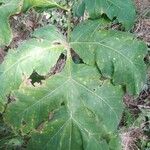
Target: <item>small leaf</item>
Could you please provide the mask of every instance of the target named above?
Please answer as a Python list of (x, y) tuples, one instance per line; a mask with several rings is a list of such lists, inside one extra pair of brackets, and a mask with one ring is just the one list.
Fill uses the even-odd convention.
[(112, 79), (112, 80), (114, 84), (118, 84), (125, 85), (127, 88), (127, 92), (134, 94), (138, 94), (144, 84), (146, 76), (146, 66), (143, 60), (147, 52), (147, 48), (145, 44), (144, 43), (137, 40), (135, 38), (132, 34), (128, 33), (120, 32), (121, 31), (107, 30), (103, 29), (99, 30), (96, 25), (97, 21), (90, 21), (90, 23), (83, 23), (74, 29), (71, 40), (70, 44), (75, 51), (80, 56), (83, 61), (84, 62), (88, 64), (93, 65), (96, 63), (101, 71), (102, 75), (108, 78)]
[[(34, 88), (32, 87), (23, 87), (13, 93), (16, 97), (16, 101), (8, 105), (8, 108), (4, 116), (7, 122), (9, 122), (14, 130), (21, 130), (23, 134), (25, 134), (32, 131), (31, 139), (28, 146), (28, 149), (50, 149), (54, 150), (56, 149), (67, 150), (72, 149), (83, 150), (83, 148), (91, 150), (91, 149), (98, 150), (104, 148), (108, 148), (111, 143), (111, 138), (116, 137), (117, 127), (119, 123), (123, 109), (123, 105), (121, 101), (123, 94), (121, 87), (116, 87), (112, 85), (107, 80), (102, 86), (100, 79), (100, 75), (96, 67), (90, 66), (83, 64), (75, 64), (70, 60), (68, 60), (64, 70), (60, 73), (54, 76), (47, 80), (43, 86)], [(52, 114), (52, 116), (49, 120), (49, 114)], [(26, 125), (22, 124), (22, 121), (26, 122)], [(116, 138), (118, 145), (120, 145), (118, 139)], [(111, 150), (116, 150), (116, 146), (115, 148)], [(41, 127), (39, 131), (39, 126)]]
[(73, 12), (75, 16), (80, 17), (84, 15), (85, 8), (85, 4), (83, 0), (80, 1), (80, 0), (76, 2), (75, 1), (73, 8)]
[[(38, 69), (38, 73), (42, 75), (47, 73), (51, 67), (53, 67), (57, 61), (60, 55), (65, 49), (65, 43), (63, 39), (63, 37), (54, 26), (46, 26), (37, 30), (33, 33), (34, 38), (31, 39), (25, 42), (16, 50), (10, 50), (5, 58), (4, 62), (1, 64), (0, 69), (0, 81), (4, 81), (6, 82), (1, 82), (0, 87), (0, 103), (4, 105), (7, 101), (7, 95), (12, 91), (10, 90), (18, 89), (21, 83), (28, 78), (29, 78), (33, 71), (37, 71)], [(59, 44), (55, 44), (58, 43), (59, 41)]]
[(9, 23), (9, 17), (20, 12), (23, 4), (23, 0), (13, 0), (7, 1), (9, 0), (3, 0), (1, 5), (0, 6), (0, 26), (1, 24), (0, 31), (0, 47), (5, 45), (9, 45), (10, 41), (11, 42), (13, 34), (12, 36), (12, 34)]
[(25, 11), (31, 8), (37, 8), (35, 7), (40, 8), (49, 8), (60, 7), (62, 7), (58, 5), (55, 1), (56, 0), (24, 0), (23, 9), (23, 11)]
[(9, 21), (9, 17), (13, 15), (18, 14), (22, 11), (25, 11), (33, 7), (42, 8), (52, 8), (56, 7), (63, 8), (57, 4), (54, 0), (23, 0), (9, 0), (11, 1), (5, 0), (1, 0), (0, 10), (0, 22), (1, 26), (0, 31), (0, 47), (7, 45), (9, 45), (13, 37), (12, 32), (10, 28)]

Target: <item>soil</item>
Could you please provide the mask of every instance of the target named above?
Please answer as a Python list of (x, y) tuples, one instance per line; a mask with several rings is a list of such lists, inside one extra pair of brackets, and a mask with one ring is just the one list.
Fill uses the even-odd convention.
[(137, 36), (139, 38), (143, 40), (147, 43), (148, 46), (150, 46), (150, 0), (135, 0), (137, 9), (138, 18), (133, 31)]

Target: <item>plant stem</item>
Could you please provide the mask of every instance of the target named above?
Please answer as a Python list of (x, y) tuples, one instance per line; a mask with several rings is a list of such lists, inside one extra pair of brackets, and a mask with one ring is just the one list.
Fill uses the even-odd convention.
[(68, 25), (67, 38), (68, 43), (70, 40), (71, 26), (71, 16), (72, 18), (71, 13), (71, 8), (68, 12), (68, 20), (67, 25)]
[(69, 9), (60, 5), (57, 5), (57, 7), (65, 11), (69, 11)]

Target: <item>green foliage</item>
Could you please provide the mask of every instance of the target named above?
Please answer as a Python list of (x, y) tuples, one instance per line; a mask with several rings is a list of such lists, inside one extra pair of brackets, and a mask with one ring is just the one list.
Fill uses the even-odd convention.
[(95, 61), (101, 71), (102, 75), (108, 78), (111, 78), (113, 83), (115, 84), (119, 84), (126, 85), (127, 89), (127, 93), (128, 92), (132, 94), (137, 94), (141, 91), (141, 87), (144, 85), (146, 74), (145, 69), (146, 71), (146, 66), (144, 63), (143, 59), (147, 52), (147, 50), (146, 45), (142, 42), (136, 40), (134, 36), (128, 33), (117, 31), (101, 29), (100, 31), (96, 30), (100, 26), (99, 21), (93, 21), (89, 21), (80, 25), (74, 29), (73, 33), (72, 34), (72, 40), (70, 44), (71, 44), (72, 48), (76, 50), (76, 51), (86, 64), (95, 64)]
[[(91, 18), (95, 18), (103, 14), (104, 13), (106, 13), (109, 18), (112, 19), (115, 17), (124, 25), (127, 30), (131, 28), (134, 22), (135, 18), (135, 10), (131, 1), (132, 0), (128, 0), (128, 2), (124, 3), (125, 2), (120, 2), (120, 0), (118, 0), (118, 3), (111, 1), (113, 2), (107, 2), (102, 0), (102, 2), (95, 0), (95, 2), (87, 0), (88, 1), (84, 0), (85, 1), (80, 1), (76, 3), (75, 4), (74, 11), (77, 16), (82, 16), (86, 7), (88, 11), (91, 17)], [(53, 0), (9, 0), (11, 1), (5, 0), (1, 0), (0, 11), (0, 21), (1, 25), (0, 32), (0, 45), (4, 46), (5, 45), (9, 45), (12, 39), (12, 34), (8, 21), (9, 17), (15, 14), (17, 14), (21, 12), (21, 11), (25, 11), (31, 8), (52, 8), (56, 7), (64, 9), (66, 9), (59, 5)], [(94, 4), (96, 4), (92, 7), (90, 7)]]
[[(117, 126), (120, 120), (120, 117), (122, 113), (123, 107), (120, 101), (122, 97), (122, 91), (120, 87), (116, 87), (112, 85), (107, 81), (101, 84), (99, 79), (100, 75), (97, 69), (94, 67), (83, 64), (75, 65), (69, 57), (66, 64), (64, 70), (60, 74), (56, 75), (49, 79), (45, 81), (41, 87), (29, 87), (26, 84), (17, 91), (12, 94), (16, 97), (16, 101), (9, 105), (7, 110), (5, 114), (5, 118), (11, 125), (15, 130), (21, 130), (23, 135), (31, 131), (32, 131), (32, 138), (29, 144), (29, 149), (42, 149), (44, 144), (44, 149), (48, 150), (51, 146), (52, 149), (82, 149), (82, 145), (87, 149), (100, 149), (101, 146), (109, 147), (111, 142), (111, 137), (115, 138), (114, 140), (119, 140), (113, 136), (113, 132), (117, 132)], [(118, 143), (116, 147), (119, 147)], [(100, 138), (105, 137), (102, 139)]]
[[(12, 89), (18, 89), (20, 85), (24, 80), (25, 82), (30, 75), (31, 75), (34, 70), (38, 70), (39, 74), (44, 74), (48, 72), (49, 68), (53, 67), (59, 57), (60, 53), (64, 51), (64, 39), (63, 37), (54, 26), (48, 26), (44, 27), (34, 32), (32, 36), (35, 37), (31, 39), (22, 44), (17, 50), (11, 50), (9, 54), (6, 56), (5, 60), (1, 66), (0, 67), (0, 80), (2, 81), (6, 81), (0, 84), (0, 100), (1, 106), (6, 104), (7, 100), (6, 95), (8, 96)], [(56, 44), (56, 42), (60, 42), (62, 44)]]
[(19, 13), (21, 11), (22, 1), (18, 0), (10, 0), (12, 1), (3, 0), (0, 6), (0, 25), (1, 23), (0, 31), (0, 46), (3, 45), (8, 45), (10, 43), (12, 39), (12, 35), (9, 23), (8, 22), (9, 17), (12, 15)]
[[(134, 95), (139, 93), (145, 81), (146, 75), (146, 66), (143, 60), (147, 52), (147, 49), (144, 43), (138, 40), (131, 34), (119, 31), (115, 31), (108, 28), (111, 22), (105, 19), (94, 19), (100, 15), (94, 13), (103, 11), (109, 6), (106, 13), (110, 19), (116, 16), (119, 21), (128, 29), (132, 24), (127, 12), (126, 16), (121, 15), (126, 8), (132, 6), (130, 2), (125, 4), (123, 11), (114, 8), (123, 7), (122, 2), (118, 0), (115, 7), (112, 3), (110, 8), (110, 1), (105, 2), (101, 1), (103, 5), (107, 7), (101, 7), (100, 3), (90, 3), (91, 1), (84, 0), (81, 7), (77, 7), (80, 9), (79, 16), (83, 15), (83, 4), (94, 20), (88, 20), (78, 25), (73, 31), (70, 37), (71, 18), (71, 12), (68, 12), (68, 37), (69, 41), (58, 31), (56, 27), (49, 25), (40, 28), (36, 30), (31, 34), (31, 38), (20, 45), (17, 49), (9, 51), (3, 62), (0, 66), (0, 81), (4, 81), (0, 85), (0, 111), (3, 115), (4, 121), (14, 132), (22, 137), (28, 136), (30, 138), (25, 142), (27, 145), (27, 149), (52, 150), (58, 149), (63, 150), (121, 150), (120, 140), (117, 128), (122, 116), (124, 106), (122, 100), (124, 91)], [(23, 3), (19, 9), (26, 10), (32, 7), (40, 8), (54, 7), (58, 7), (55, 1), (29, 1)], [(23, 143), (22, 138), (15, 137), (10, 140), (8, 146), (12, 145), (21, 147)], [(74, 50), (82, 60), (80, 63), (74, 63), (73, 56), (71, 50)], [(67, 57), (64, 68), (58, 61), (62, 52)], [(41, 78), (40, 84), (31, 84), (31, 76), (34, 81), (38, 78), (32, 74), (36, 72)], [(61, 68), (60, 72), (50, 76), (50, 72), (54, 69), (58, 69), (58, 63)], [(8, 44), (12, 37), (8, 33), (9, 42), (1, 42), (0, 45)], [(8, 17), (4, 20), (7, 22), (9, 17), (13, 13), (9, 13)], [(130, 15), (133, 20), (134, 17), (133, 10)], [(126, 86), (126, 91), (121, 88)], [(129, 22), (125, 21), (127, 16)], [(98, 9), (98, 11), (93, 10), (93, 8)], [(4, 26), (3, 30), (7, 29)]]
[(25, 11), (33, 7), (36, 8), (34, 7), (43, 8), (50, 8), (59, 7), (59, 5), (54, 1), (56, 0), (24, 0), (23, 6), (22, 10), (23, 8), (23, 11)]
[(13, 36), (10, 28), (9, 21), (9, 17), (15, 14), (17, 14), (21, 12), (21, 11), (25, 11), (33, 7), (39, 7), (37, 8), (44, 7), (50, 8), (57, 7), (61, 7), (61, 6), (57, 4), (54, 0), (48, 1), (50, 0), (9, 0), (11, 1), (5, 0), (1, 0), (0, 11), (0, 22), (1, 26), (0, 31), (0, 47), (5, 45), (9, 45), (11, 41)]
[(93, 19), (100, 17), (102, 14), (106, 14), (112, 21), (116, 16), (116, 18), (120, 23), (122, 23), (126, 30), (128, 30), (132, 27), (135, 20), (136, 13), (135, 12), (135, 7), (132, 0), (125, 0), (127, 1), (119, 0), (76, 0), (76, 2), (74, 6), (74, 11), (75, 15), (80, 16), (82, 16), (83, 15), (85, 10), (89, 13), (89, 16)]

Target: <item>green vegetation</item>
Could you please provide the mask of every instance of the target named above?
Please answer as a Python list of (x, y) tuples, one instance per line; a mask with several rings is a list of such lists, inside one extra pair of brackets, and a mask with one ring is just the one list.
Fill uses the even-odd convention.
[[(5, 149), (50, 150), (54, 150), (58, 149), (63, 150), (121, 150), (123, 146), (120, 134), (126, 123), (128, 128), (135, 121), (135, 127), (140, 128), (142, 120), (146, 115), (146, 122), (149, 122), (149, 111), (144, 112), (138, 106), (138, 102), (134, 101), (135, 106), (125, 99), (126, 103), (122, 101), (125, 94), (131, 95), (137, 100), (142, 91), (147, 81), (147, 69), (149, 66), (149, 62), (145, 63), (144, 58), (148, 53), (148, 49), (145, 43), (136, 38), (130, 31), (135, 23), (136, 16), (136, 12), (134, 4), (132, 0), (127, 0), (125, 3), (120, 0), (113, 0), (109, 1), (103, 0), (78, 0), (74, 1), (36, 0), (0, 0), (0, 21), (1, 25), (0, 32), (0, 48), (8, 48), (13, 39), (13, 34), (9, 22), (10, 17), (22, 13), (26, 14), (33, 9), (39, 15), (47, 14), (46, 22), (43, 22), (31, 32), (29, 38), (21, 43), (13, 49), (9, 49), (0, 67), (0, 110), (1, 116), (0, 121), (0, 149)], [(142, 137), (137, 145), (143, 150), (149, 147), (149, 131), (150, 129), (149, 124), (142, 129)], [(131, 106), (140, 111), (136, 117), (132, 116)], [(119, 24), (120, 29), (116, 30), (111, 28), (112, 24)], [(143, 136), (148, 137), (144, 140)], [(121, 126), (120, 124), (126, 122)]]

